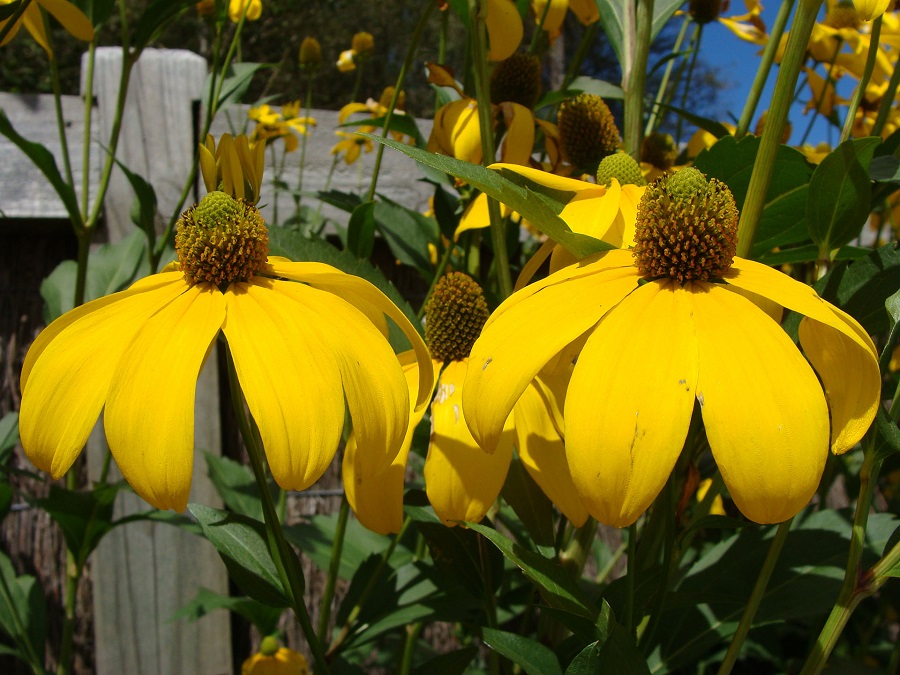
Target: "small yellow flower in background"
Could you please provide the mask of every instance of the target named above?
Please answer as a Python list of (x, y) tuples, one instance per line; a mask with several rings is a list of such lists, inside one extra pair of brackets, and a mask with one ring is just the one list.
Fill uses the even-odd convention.
[(817, 165), (827, 156), (831, 153), (833, 149), (828, 143), (823, 141), (814, 146), (807, 144), (802, 145), (797, 148), (806, 158), (811, 163)]
[(761, 18), (762, 6), (759, 0), (744, 0), (744, 4), (747, 11), (745, 14), (728, 17), (719, 17), (718, 21), (741, 39), (761, 46), (767, 44), (768, 36), (765, 25)]
[(370, 33), (362, 31), (355, 34), (354, 35), (351, 42), (351, 49), (359, 56), (363, 56), (368, 54), (374, 50), (374, 38)]
[(853, 3), (858, 13), (861, 20), (866, 22), (874, 20), (883, 14), (891, 4), (892, 0), (853, 0)]
[(287, 103), (282, 106), (280, 112), (265, 104), (251, 108), (248, 112), (248, 118), (258, 122), (251, 136), (251, 142), (263, 141), (265, 142), (278, 139), (284, 139), (286, 152), (294, 152), (299, 146), (299, 142), (295, 134), (302, 135), (308, 135), (308, 127), (317, 125), (313, 117), (299, 117), (300, 100), (291, 103)]
[(893, 349), (891, 358), (889, 364), (889, 372), (893, 372), (892, 373), (900, 371), (900, 344)]
[(352, 37), (351, 49), (342, 51), (336, 64), (340, 72), (349, 72), (355, 70), (358, 62), (367, 58), (374, 49), (374, 40), (372, 34), (365, 32), (359, 32)]
[[(746, 517), (760, 523), (782, 522), (798, 513), (816, 491), (829, 450), (840, 455), (854, 446), (870, 426), (878, 406), (881, 380), (874, 343), (855, 320), (820, 298), (811, 288), (765, 265), (735, 257), (737, 210), (728, 188), (688, 167), (646, 188), (638, 210), (634, 250), (613, 250), (584, 259), (514, 293), (494, 313), (473, 347), (463, 390), (463, 414), (475, 438), (486, 449), (497, 447), (513, 406), (534, 377), (552, 361), (575, 362), (564, 404), (566, 455), (573, 479), (592, 516), (606, 524), (623, 527), (634, 523), (660, 493), (685, 443), (695, 402), (699, 404), (710, 448), (732, 499)], [(785, 308), (803, 314), (798, 337), (808, 361), (779, 324)]]
[(212, 135), (208, 134), (204, 144), (200, 145), (199, 158), (201, 173), (208, 193), (220, 190), (238, 199), (244, 199), (251, 204), (256, 204), (259, 199), (264, 167), (264, 158), (265, 142), (251, 143), (246, 134), (233, 137), (227, 133), (222, 135), (217, 146)]
[(336, 64), (340, 72), (349, 72), (355, 70), (356, 66), (354, 59), (354, 53), (352, 49), (350, 50), (345, 50), (340, 53), (339, 58)]
[[(267, 230), (259, 211), (248, 201), (214, 190), (180, 216), (175, 239), (178, 261), (121, 292), (90, 302), (65, 314), (41, 332), (26, 355), (21, 375), (20, 437), (27, 457), (40, 469), (58, 479), (72, 466), (101, 412), (110, 449), (123, 475), (138, 495), (157, 508), (183, 511), (189, 498), (194, 452), (194, 397), (198, 375), (221, 331), (231, 352), (240, 386), (259, 431), (273, 477), (283, 489), (304, 490), (324, 473), (337, 451), (344, 425), (345, 401), (364, 450), (393, 459), (406, 432), (410, 407), (407, 383), (397, 358), (387, 340), (387, 316), (404, 331), (421, 363), (431, 362), (424, 343), (409, 320), (374, 285), (325, 264), (297, 262), (268, 256)], [(230, 144), (219, 141), (220, 158), (225, 166), (238, 164), (236, 147), (247, 147), (245, 136)], [(433, 372), (422, 368), (419, 391), (428, 392), (433, 385)], [(424, 392), (416, 407), (428, 401)]]
[(242, 666), (241, 675), (309, 675), (310, 671), (307, 661), (303, 655), (286, 647), (280, 647), (276, 638), (267, 635), (261, 642), (260, 651), (247, 659)]
[(260, 18), (262, 10), (262, 4), (261, 0), (229, 0), (228, 13), (229, 18), (232, 22), (237, 23), (244, 17), (246, 21), (255, 21)]
[[(686, 151), (686, 156), (690, 162), (694, 159), (705, 149), (711, 148), (719, 139), (713, 134), (703, 129), (698, 129), (689, 140)], [(733, 135), (737, 128), (732, 124), (726, 122), (721, 124)]]
[[(50, 58), (53, 58), (53, 52), (46, 35), (42, 10), (46, 11), (58, 21), (67, 32), (76, 38), (83, 41), (91, 41), (94, 36), (93, 26), (87, 16), (77, 7), (67, 0), (32, 0), (21, 16), (9, 30), (0, 44), (2, 46), (10, 42), (16, 35), (23, 25), (38, 44), (43, 48)], [(0, 20), (0, 29), (4, 29), (12, 19)], [(14, 0), (0, 0), (0, 5), (10, 5)]]
[[(479, 522), (495, 502), (506, 479), (514, 445), (524, 466), (545, 493), (576, 526), (584, 523), (588, 514), (576, 492), (566, 464), (559, 403), (570, 371), (566, 370), (554, 379), (535, 378), (525, 389), (502, 432), (498, 447), (491, 453), (484, 452), (474, 440), (464, 418), (461, 405), (469, 350), (490, 315), (480, 287), (467, 275), (457, 272), (445, 275), (436, 285), (426, 307), (426, 341), (434, 358), (431, 366), (438, 385), (431, 407), (431, 434), (424, 470), (426, 494), (438, 518), (451, 527), (459, 521)], [(416, 425), (424, 418), (425, 410), (410, 413), (411, 422), (399, 454), (391, 463), (368, 451), (353, 433), (348, 440), (343, 463), (343, 479), (347, 499), (363, 526), (383, 534), (400, 531), (403, 520), (403, 492), (406, 467)], [(414, 360), (411, 351), (401, 356), (410, 391), (415, 392), (424, 362)]]
[[(343, 139), (331, 149), (330, 154), (335, 155), (343, 154), (346, 165), (355, 163), (364, 149), (366, 153), (372, 152), (374, 148), (373, 142), (369, 139), (358, 135), (356, 131), (352, 132), (338, 130), (334, 133)], [(376, 117), (374, 105), (353, 102), (344, 106), (339, 113), (338, 124), (343, 124), (352, 114), (365, 111), (371, 112)], [(357, 131), (364, 133), (374, 133), (377, 129), (369, 124), (358, 127)], [(370, 100), (371, 104), (377, 103)]]

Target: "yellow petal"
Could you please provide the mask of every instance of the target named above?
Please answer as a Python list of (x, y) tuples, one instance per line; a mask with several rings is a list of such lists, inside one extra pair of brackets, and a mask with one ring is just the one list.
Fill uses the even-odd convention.
[(343, 106), (339, 112), (339, 124), (346, 122), (348, 117), (356, 113), (364, 112), (368, 113), (369, 109), (365, 103), (353, 102)]
[(548, 238), (542, 244), (538, 250), (524, 265), (516, 281), (514, 290), (517, 291), (525, 287), (535, 275), (557, 245), (553, 240)]
[(479, 193), (466, 209), (461, 218), (458, 226), (454, 234), (454, 241), (458, 240), (459, 236), (465, 231), (484, 228), (490, 226), (490, 221), (488, 209), (488, 199), (486, 193)]
[(184, 511), (189, 498), (194, 454), (194, 405), (197, 377), (225, 317), (225, 302), (221, 292), (210, 284), (199, 284), (188, 289), (144, 322), (120, 359), (108, 394), (104, 422), (109, 447), (123, 475), (138, 495), (157, 508)]
[(569, 0), (532, 0), (532, 8), (535, 18), (536, 24), (539, 24), (543, 18), (542, 30), (548, 33), (552, 39), (559, 35), (561, 27), (569, 6)]
[(462, 100), (449, 104), (447, 112), (446, 123), (451, 125), (448, 134), (452, 155), (456, 158), (476, 164), (480, 164), (482, 160), (482, 150), (480, 126), (477, 103), (469, 100)]
[(821, 387), (813, 371), (783, 329), (747, 299), (713, 284), (694, 284), (691, 296), (700, 358), (700, 374), (697, 389), (708, 440), (722, 476), (735, 503), (745, 516), (759, 523), (781, 522), (793, 516), (806, 505), (817, 488), (827, 456), (828, 440), (828, 413)]
[[(348, 302), (335, 294), (302, 284), (274, 281), (273, 285), (279, 292), (291, 297), (310, 312), (306, 324), (317, 333), (320, 345), (331, 352), (339, 367), (345, 395), (358, 442), (363, 451), (381, 454), (389, 461), (398, 455), (408, 425), (410, 401), (405, 379), (399, 363), (389, 344), (363, 313)], [(431, 387), (432, 373), (420, 377), (427, 387)]]
[(514, 417), (516, 436), (516, 447), (525, 468), (547, 496), (576, 527), (583, 525), (588, 516), (588, 512), (577, 492), (567, 462), (564, 442), (558, 431), (548, 410), (548, 403), (539, 384), (533, 383), (525, 389), (514, 409)]
[(634, 267), (601, 269), (594, 274), (589, 266), (582, 269), (564, 270), (515, 293), (493, 313), (473, 347), (464, 392), (467, 421), (474, 436), (484, 448), (491, 450), (496, 446), (504, 424), (521, 394), (545, 364), (567, 345), (587, 331), (611, 308), (636, 287), (638, 278)]
[(207, 192), (212, 192), (217, 190), (217, 170), (215, 157), (209, 146), (209, 141), (212, 137), (208, 135), (206, 144), (199, 145), (199, 161), (201, 172)]
[(524, 29), (521, 17), (514, 3), (510, 0), (488, 0), (488, 6), (486, 20), (486, 25), (489, 38), (488, 60), (493, 61), (501, 61), (506, 59), (514, 53), (522, 41)]
[(282, 292), (272, 281), (247, 284), (234, 284), (226, 294), (227, 313), (223, 330), (232, 353), (240, 385), (259, 430), (274, 479), (283, 489), (302, 490), (313, 484), (328, 468), (338, 447), (344, 423), (344, 399), (340, 371), (329, 346), (316, 328), (319, 317)]
[(501, 163), (493, 163), (488, 168), (496, 170), (507, 169), (521, 175), (529, 180), (552, 189), (577, 193), (583, 190), (606, 192), (604, 188), (593, 183), (554, 174), (541, 170), (515, 164)]
[(40, 5), (56, 18), (67, 32), (82, 41), (91, 41), (94, 36), (94, 28), (87, 16), (69, 0), (37, 0), (36, 4)]
[(880, 398), (881, 380), (877, 358), (877, 352), (871, 339), (853, 318), (819, 297), (812, 288), (762, 264), (735, 257), (734, 265), (724, 277), (728, 284), (764, 297), (811, 319), (801, 333), (801, 345), (825, 384), (832, 415), (832, 450), (837, 453), (844, 452), (858, 442), (874, 418)]
[[(406, 336), (415, 352), (420, 364), (430, 362), (431, 358), (423, 339), (403, 312), (398, 308), (379, 290), (369, 282), (325, 264), (312, 262), (288, 263), (273, 261), (270, 267), (278, 276), (303, 282), (339, 296), (364, 313), (380, 330), (384, 322), (375, 323), (375, 317), (386, 315), (397, 324)], [(420, 378), (415, 409), (421, 409), (430, 399), (430, 394), (434, 386), (434, 379), (428, 368), (420, 368)]]
[(514, 436), (511, 423), (506, 426), (494, 453), (488, 454), (479, 447), (469, 431), (462, 410), (462, 397), (466, 367), (466, 361), (451, 361), (441, 374), (431, 411), (432, 417), (432, 433), (424, 470), (426, 493), (438, 517), (447, 525), (454, 525), (456, 521), (480, 522), (498, 496), (505, 480), (511, 459)]
[(500, 106), (507, 130), (501, 145), (501, 157), (504, 162), (510, 162), (516, 164), (527, 164), (530, 160), (535, 138), (533, 113), (527, 108), (517, 103), (505, 102)]
[(46, 52), (50, 58), (53, 58), (53, 51), (50, 46), (48, 38), (46, 34), (44, 22), (37, 2), (32, 2), (26, 9), (22, 16), (21, 21), (32, 37)]
[(589, 338), (576, 363), (566, 397), (565, 410), (566, 451), (571, 475), (590, 513), (601, 522), (618, 527), (630, 526), (650, 506), (670, 475), (686, 439), (693, 408), (698, 374), (697, 350), (688, 293), (675, 282), (649, 282), (634, 291), (600, 322)]
[(853, 3), (857, 10), (860, 19), (864, 21), (871, 21), (883, 14), (891, 3), (891, 0), (853, 0)]
[(23, 393), (19, 419), (19, 431), (24, 451), (34, 465), (58, 479), (68, 470), (85, 444), (106, 400), (108, 391), (122, 353), (146, 320), (188, 288), (181, 273), (150, 276), (125, 291), (90, 302), (67, 313), (52, 323), (39, 335), (26, 355), (21, 381)]
[(568, 0), (569, 8), (583, 25), (589, 25), (599, 20), (599, 11), (596, 0)]
[[(347, 443), (342, 465), (343, 482), (346, 496), (360, 523), (371, 530), (383, 534), (398, 533), (403, 523), (403, 500), (406, 465), (415, 430), (423, 418), (427, 408), (418, 411), (410, 410), (410, 423), (397, 457), (387, 463), (384, 456), (359, 450), (355, 433), (351, 433)], [(418, 386), (419, 368), (414, 352), (410, 350), (398, 356), (411, 394), (410, 400), (414, 401)], [(441, 362), (432, 361), (435, 378), (441, 367)]]

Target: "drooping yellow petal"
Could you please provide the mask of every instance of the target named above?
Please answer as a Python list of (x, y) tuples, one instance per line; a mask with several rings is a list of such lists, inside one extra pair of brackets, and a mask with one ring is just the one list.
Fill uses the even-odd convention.
[(94, 36), (94, 29), (92, 23), (84, 13), (69, 0), (36, 0), (35, 5), (39, 4), (59, 22), (67, 32), (78, 39), (86, 42), (92, 40)]
[[(674, 281), (649, 282), (635, 290), (611, 312), (606, 315), (588, 339), (576, 363), (566, 397), (565, 410), (566, 455), (573, 479), (591, 515), (601, 522), (618, 527), (630, 526), (648, 508), (668, 479), (686, 439), (692, 413), (698, 377), (697, 345), (692, 323), (689, 294)], [(666, 358), (653, 357), (663, 348)]]
[(861, 21), (871, 21), (885, 13), (892, 0), (852, 0)]
[(569, 0), (532, 0), (532, 8), (535, 18), (536, 25), (540, 23), (543, 18), (542, 30), (548, 33), (552, 41), (559, 35), (561, 27), (569, 6)]
[[(405, 314), (371, 283), (353, 275), (343, 273), (338, 269), (322, 263), (309, 262), (303, 263), (288, 263), (277, 261), (270, 261), (272, 270), (276, 275), (302, 282), (334, 294), (342, 298), (361, 311), (382, 331), (383, 320), (375, 324), (375, 317), (386, 315), (397, 324), (409, 341), (420, 364), (430, 362), (431, 358), (422, 338)], [(430, 394), (434, 386), (434, 379), (428, 368), (420, 368), (420, 378), (415, 408), (420, 409), (430, 400)]]
[(545, 398), (546, 389), (540, 389), (538, 383), (534, 382), (525, 389), (514, 409), (514, 417), (516, 436), (516, 447), (522, 462), (528, 472), (548, 497), (577, 528), (583, 525), (588, 516), (588, 511), (579, 496), (572, 478), (567, 461), (564, 442), (555, 426)]
[(511, 421), (504, 428), (495, 452), (488, 454), (480, 448), (470, 433), (463, 415), (462, 398), (467, 361), (451, 361), (446, 367), (439, 378), (436, 395), (431, 407), (432, 421), (432, 433), (424, 470), (426, 490), (429, 500), (439, 518), (447, 525), (454, 525), (456, 521), (479, 522), (497, 498), (504, 483), (511, 459), (514, 436)]
[(26, 9), (22, 16), (21, 21), (32, 37), (45, 51), (51, 59), (54, 55), (46, 33), (43, 19), (38, 2), (32, 2)]
[(501, 157), (503, 161), (518, 164), (527, 164), (530, 160), (535, 138), (534, 119), (532, 111), (519, 103), (505, 102), (499, 106), (507, 129), (501, 144)]
[(215, 143), (212, 136), (208, 134), (206, 144), (199, 144), (199, 161), (201, 173), (207, 192), (212, 192), (217, 190), (217, 170), (214, 152)]
[(599, 20), (599, 11), (596, 0), (569, 0), (568, 4), (570, 9), (576, 16), (582, 25), (589, 25)]
[(522, 41), (524, 30), (522, 20), (514, 3), (510, 0), (488, 0), (487, 16), (485, 20), (489, 39), (488, 60), (493, 61), (501, 61), (506, 59), (514, 53)]
[(531, 181), (555, 190), (566, 191), (577, 193), (583, 190), (606, 190), (601, 186), (580, 180), (554, 174), (527, 166), (505, 163), (493, 163), (488, 168), (496, 170), (507, 169), (523, 176)]
[(482, 160), (482, 150), (480, 126), (477, 103), (469, 99), (449, 104), (448, 119), (452, 124), (449, 130), (449, 139), (452, 150), (452, 157), (476, 164), (480, 164)]
[(637, 271), (634, 267), (603, 269), (595, 273), (575, 274), (591, 267), (580, 270), (568, 268), (512, 295), (491, 316), (473, 347), (464, 392), (466, 419), (474, 436), (485, 449), (491, 450), (496, 446), (505, 422), (521, 394), (545, 364), (571, 342), (590, 329), (610, 309), (638, 285)]
[(828, 412), (823, 393), (814, 373), (797, 348), (779, 325), (747, 299), (713, 284), (694, 284), (691, 296), (699, 350), (700, 370), (697, 393), (710, 446), (726, 485), (735, 503), (745, 516), (759, 523), (781, 522), (793, 516), (806, 505), (816, 490), (827, 458), (828, 438)]
[(108, 391), (122, 352), (148, 318), (189, 288), (180, 273), (148, 277), (125, 291), (93, 301), (71, 311), (50, 324), (37, 338), (26, 356), (21, 378), (22, 398), (19, 419), (19, 431), (23, 449), (34, 465), (58, 479), (68, 470), (84, 446), (107, 398)]
[[(344, 392), (359, 445), (362, 451), (380, 454), (390, 461), (398, 454), (407, 429), (410, 405), (408, 388), (400, 365), (389, 344), (361, 311), (337, 295), (302, 284), (274, 281), (278, 291), (293, 298), (309, 311), (308, 324), (317, 334), (321, 344), (332, 353), (340, 369)], [(430, 387), (434, 374), (428, 371), (419, 381)]]
[[(361, 524), (373, 531), (383, 534), (398, 533), (403, 523), (403, 499), (406, 465), (415, 430), (423, 418), (427, 408), (423, 408), (417, 412), (411, 409), (409, 426), (397, 457), (388, 463), (384, 456), (359, 449), (355, 434), (351, 433), (346, 445), (342, 466), (342, 476), (346, 497)], [(411, 349), (398, 356), (411, 394), (410, 400), (415, 401), (419, 377), (419, 365)], [(442, 364), (432, 360), (435, 378)]]
[(338, 447), (344, 422), (344, 399), (340, 371), (327, 343), (317, 329), (318, 316), (281, 292), (276, 283), (257, 279), (250, 283), (234, 284), (226, 294), (227, 313), (223, 329), (233, 357), (238, 378), (249, 408), (259, 430), (274, 479), (283, 489), (302, 490), (313, 484), (329, 466)]
[(339, 112), (339, 124), (343, 124), (352, 114), (363, 112), (368, 113), (370, 112), (368, 107), (365, 103), (351, 102), (351, 103), (344, 105)]
[(880, 398), (881, 379), (878, 364), (877, 352), (871, 339), (853, 318), (819, 297), (812, 288), (762, 264), (736, 257), (732, 267), (724, 276), (728, 284), (757, 294), (810, 318), (801, 335), (801, 344), (825, 384), (832, 417), (831, 446), (835, 453), (844, 452), (858, 442), (874, 418)]
[(157, 508), (184, 511), (189, 498), (194, 454), (194, 404), (197, 379), (204, 361), (225, 318), (225, 301), (221, 292), (210, 284), (198, 284), (184, 292), (145, 321), (119, 360), (109, 391), (104, 417), (104, 425), (111, 453), (125, 478), (138, 495)]

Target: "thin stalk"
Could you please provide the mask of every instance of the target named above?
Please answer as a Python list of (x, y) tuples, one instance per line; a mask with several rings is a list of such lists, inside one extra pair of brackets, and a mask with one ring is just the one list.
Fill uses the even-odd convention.
[(85, 78), (84, 107), (84, 117), (82, 163), (81, 210), (82, 220), (86, 220), (88, 212), (89, 198), (90, 149), (91, 145), (91, 124), (93, 108), (93, 85), (97, 42), (96, 38), (89, 43), (87, 64)]
[(317, 633), (323, 641), (327, 641), (331, 611), (331, 606), (334, 596), (335, 588), (341, 561), (343, 545), (345, 537), (348, 518), (350, 509), (346, 496), (342, 499), (337, 521), (329, 564), (328, 574), (323, 592)]
[[(662, 116), (662, 103), (665, 98), (671, 75), (676, 59), (672, 57), (667, 63), (644, 131), (645, 136), (656, 130)], [(681, 47), (687, 32), (687, 29), (692, 20), (689, 13), (685, 13), (680, 30), (672, 49), (672, 56), (676, 55), (681, 51)]]
[(737, 628), (733, 636), (725, 657), (718, 671), (718, 675), (728, 675), (734, 666), (740, 653), (741, 648), (748, 634), (757, 611), (764, 596), (769, 581), (788, 535), (793, 519), (792, 517), (778, 526), (759, 574)]
[(769, 39), (764, 50), (744, 108), (735, 132), (735, 138), (741, 139), (748, 132), (750, 124), (755, 113), (767, 80), (788, 19), (793, 7), (795, 0), (783, 0), (770, 33)]
[(541, 39), (541, 35), (543, 31), (543, 27), (551, 5), (551, 0), (545, 0), (544, 7), (532, 36), (532, 39), (527, 51), (528, 54), (535, 54)]
[(258, 431), (246, 413), (242, 394), (231, 352), (227, 351), (228, 370), (231, 398), (240, 431), (245, 444), (256, 481), (263, 511), (269, 552), (279, 574), (283, 588), (289, 600), (315, 660), (315, 668), (317, 672), (328, 674), (330, 670), (321, 644), (312, 625), (309, 614), (304, 603), (304, 582), (301, 569), (295, 553), (284, 537), (282, 528), (271, 493), (268, 487), (265, 460)]
[[(493, 629), (498, 628), (497, 613), (497, 604), (495, 595), (492, 591), (493, 581), (488, 556), (486, 537), (478, 533), (478, 550), (484, 591), (485, 613), (487, 626)], [(500, 670), (499, 655), (492, 649), (489, 653), (489, 668), (491, 675), (499, 675)]]
[[(301, 142), (299, 169), (297, 188), (295, 195), (295, 208), (299, 215), (302, 198), (303, 178), (305, 165), (307, 142), (310, 127), (308, 122), (306, 132), (302, 135)], [(307, 85), (304, 103), (304, 115), (308, 121), (311, 113), (311, 105), (313, 82), (313, 78), (312, 73), (307, 73)]]
[[(495, 146), (487, 62), (486, 26), (485, 22), (487, 3), (479, 0), (469, 0), (469, 9), (475, 85), (482, 147), (482, 163), (485, 167), (494, 162)], [(513, 288), (506, 244), (506, 226), (497, 201), (488, 197), (488, 208), (496, 274), (501, 299), (510, 296)]]
[(417, 313), (417, 318), (422, 319), (425, 313), (425, 306), (433, 291), (434, 287), (443, 275), (449, 262), (455, 246), (451, 241), (446, 248), (444, 253), (437, 266), (431, 283), (424, 299)]
[(592, 547), (596, 534), (598, 523), (594, 518), (589, 517), (585, 524), (575, 530), (574, 535), (568, 544), (565, 550), (560, 553), (559, 559), (563, 566), (576, 579), (580, 578), (589, 555), (592, 551)]
[(577, 76), (584, 61), (594, 44), (595, 39), (600, 27), (600, 22), (596, 21), (585, 28), (582, 33), (582, 37), (576, 50), (570, 62), (562, 83), (561, 89), (565, 90)]
[(770, 108), (749, 184), (747, 196), (741, 213), (738, 233), (737, 256), (749, 257), (765, 202), (765, 198), (774, 169), (774, 165), (802, 64), (805, 57), (806, 49), (822, 0), (801, 0), (797, 8), (773, 94)]
[[(390, 103), (387, 110), (382, 128), (382, 139), (387, 137), (396, 106), (404, 84), (406, 76), (411, 66), (429, 18), (436, 5), (435, 1), (426, 2), (412, 36), (408, 44), (407, 52), (396, 81)], [(368, 191), (365, 200), (366, 202), (374, 200), (385, 144), (378, 143), (373, 171)]]
[[(71, 160), (69, 151), (61, 100), (61, 89), (58, 66), (55, 55), (49, 57), (49, 68), (55, 108), (58, 135), (60, 142), (63, 165), (66, 182), (74, 191), (74, 183), (71, 165)], [(40, 6), (40, 12), (48, 44), (52, 47), (52, 31), (46, 11)], [(79, 224), (73, 223), (77, 228)]]
[(14, 12), (6, 21), (0, 29), (0, 43), (1, 43), (21, 19), (29, 5), (31, 4), (31, 0), (23, 0)]
[(627, 541), (619, 545), (604, 568), (600, 569), (594, 580), (595, 584), (600, 584), (604, 583), (622, 557), (627, 551), (628, 545)]
[(638, 0), (635, 23), (635, 50), (626, 88), (624, 102), (625, 106), (624, 139), (625, 150), (638, 160), (642, 141), (644, 97), (647, 67), (651, 37), (653, 10), (653, 0)]
[[(692, 40), (690, 61), (688, 67), (687, 75), (684, 81), (684, 86), (681, 103), (681, 108), (686, 110), (688, 103), (688, 99), (691, 93), (692, 89), (691, 85), (702, 42), (703, 28), (703, 24), (698, 24)], [(684, 119), (683, 117), (679, 116), (677, 121), (675, 138), (676, 146), (680, 145)]]
[[(815, 101), (815, 109), (799, 142), (799, 146), (805, 144), (813, 128), (814, 124), (820, 113), (821, 105), (827, 92), (829, 82), (834, 87), (836, 82), (833, 76), (834, 70), (836, 66), (836, 61), (843, 44), (843, 38), (837, 37), (835, 49), (829, 62), (824, 85), (822, 90)], [(798, 100), (803, 84), (798, 88), (794, 100)], [(808, 82), (808, 78), (804, 78), (804, 84)]]
[(889, 114), (893, 107), (893, 104), (900, 80), (900, 68), (895, 67), (887, 88), (883, 96), (877, 117), (871, 132), (872, 136), (880, 136), (887, 121)]
[(862, 77), (858, 82), (849, 106), (839, 142), (849, 139), (858, 110), (873, 72), (878, 51), (880, 35), (882, 26), (882, 15), (879, 15), (873, 22), (871, 31), (869, 49)]
[(627, 553), (626, 592), (624, 626), (629, 635), (634, 635), (634, 620), (635, 578), (637, 570), (636, 550), (637, 528), (636, 523), (632, 523), (628, 528)]
[(399, 675), (409, 675), (412, 665), (412, 661), (415, 651), (415, 647), (424, 625), (421, 621), (406, 627), (406, 634)]

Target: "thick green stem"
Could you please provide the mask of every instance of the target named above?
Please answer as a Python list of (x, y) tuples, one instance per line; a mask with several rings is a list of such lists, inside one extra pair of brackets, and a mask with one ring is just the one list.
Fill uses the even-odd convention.
[(230, 389), (232, 402), (239, 428), (247, 450), (262, 505), (269, 552), (281, 579), (283, 589), (289, 600), (315, 660), (315, 671), (321, 673), (331, 673), (321, 643), (316, 634), (304, 602), (305, 583), (296, 554), (285, 539), (282, 528), (268, 484), (264, 454), (258, 431), (246, 412), (243, 397), (232, 356), (229, 350), (227, 356)]
[[(469, 0), (470, 32), (476, 95), (482, 148), (482, 164), (487, 166), (494, 162), (496, 148), (495, 144), (487, 57), (486, 26), (485, 22), (487, 7), (486, 0)], [(488, 208), (491, 230), (491, 239), (494, 250), (494, 264), (501, 299), (510, 296), (513, 288), (506, 244), (506, 226), (497, 201), (488, 197)]]
[[(670, 77), (675, 64), (675, 58), (670, 58), (665, 68), (644, 132), (645, 136), (655, 131), (663, 116), (662, 103), (665, 99), (669, 84)], [(689, 13), (685, 13), (680, 30), (672, 49), (672, 55), (673, 57), (680, 52), (688, 27), (692, 20)]]
[(856, 115), (869, 83), (874, 68), (879, 47), (879, 42), (882, 25), (882, 15), (873, 20), (868, 53), (862, 76), (858, 83), (848, 109), (841, 135), (840, 143), (850, 138)]
[(341, 503), (333, 541), (328, 573), (322, 599), (317, 632), (323, 641), (327, 642), (331, 611), (331, 606), (334, 596), (335, 588), (341, 561), (343, 547), (350, 508), (345, 496)]
[(778, 49), (786, 25), (794, 4), (795, 0), (783, 0), (773, 25), (750, 91), (734, 136), (739, 139), (746, 135), (762, 94)]
[[(412, 64), (424, 31), (432, 12), (437, 5), (433, 0), (426, 2), (408, 46), (405, 58), (398, 75), (382, 128), (382, 139), (387, 137), (396, 106), (403, 88), (406, 76)], [(376, 154), (371, 180), (365, 201), (373, 201), (375, 194), (385, 145), (379, 142)]]
[(424, 625), (421, 621), (406, 627), (406, 634), (399, 675), (409, 675), (411, 670), (413, 657), (415, 653), (415, 648)]
[(653, 0), (638, 0), (635, 21), (634, 52), (625, 92), (625, 108), (624, 139), (625, 151), (638, 160), (642, 141), (645, 84), (650, 45), (653, 13)]
[(725, 657), (718, 671), (718, 675), (728, 675), (734, 666), (740, 653), (741, 648), (748, 634), (757, 611), (764, 596), (769, 581), (788, 535), (793, 519), (793, 517), (778, 526), (759, 574), (737, 628), (733, 636)]
[(760, 145), (755, 162), (739, 224), (737, 255), (741, 257), (749, 257), (765, 203), (766, 194), (773, 174), (775, 159), (779, 149), (784, 128), (787, 121), (794, 91), (805, 55), (807, 46), (822, 0), (801, 0), (796, 12), (779, 72)]

